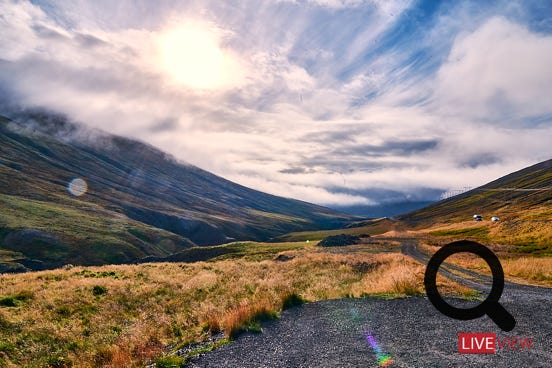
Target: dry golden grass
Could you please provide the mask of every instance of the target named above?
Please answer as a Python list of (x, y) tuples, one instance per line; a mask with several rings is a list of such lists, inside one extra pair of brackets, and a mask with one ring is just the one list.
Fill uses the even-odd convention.
[(500, 221), (494, 223), (488, 219), (478, 222), (467, 219), (460, 221), (449, 221), (442, 223), (435, 223), (428, 227), (416, 230), (421, 234), (428, 234), (443, 240), (471, 239), (488, 243), (509, 245), (511, 249), (521, 253), (529, 254), (552, 255), (552, 212), (548, 206), (536, 207), (518, 212), (502, 212), (494, 214), (500, 216)]
[(552, 286), (552, 258), (521, 257), (516, 259), (512, 258), (504, 261), (502, 263), (505, 274), (521, 278), (525, 280), (534, 281), (538, 284)]
[[(64, 269), (13, 275), (0, 275), (0, 316), (0, 366), (103, 367), (119, 367), (142, 366), (182, 344), (205, 339), (212, 333), (223, 329), (230, 337), (256, 318), (273, 315), (290, 295), (298, 295), (310, 301), (346, 297), (357, 297), (375, 294), (401, 296), (423, 293), (423, 265), (398, 253), (376, 254), (344, 246), (340, 252), (305, 245), (304, 249), (289, 250), (282, 252), (291, 258), (283, 262), (271, 259), (257, 260), (247, 258), (190, 264), (165, 263)], [(465, 294), (466, 290), (446, 280), (440, 280), (452, 292)]]

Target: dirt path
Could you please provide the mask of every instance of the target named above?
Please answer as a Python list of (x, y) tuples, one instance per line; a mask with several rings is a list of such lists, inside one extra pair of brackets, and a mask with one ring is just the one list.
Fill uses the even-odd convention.
[[(188, 367), (287, 367), (381, 367), (388, 356), (394, 361), (388, 367), (549, 367), (552, 360), (552, 289), (533, 287), (507, 283), (500, 303), (516, 318), (517, 324), (513, 331), (507, 333), (502, 331), (486, 316), (475, 320), (460, 321), (449, 318), (438, 312), (425, 297), (385, 300), (371, 298), (333, 300), (307, 304), (283, 312), (280, 319), (263, 325), (263, 334), (244, 334), (235, 341), (201, 356), (196, 357), (189, 363)], [(516, 337), (532, 338), (531, 350), (517, 350), (499, 349), (496, 354), (458, 354), (458, 332), (494, 332), (500, 340)], [(412, 239), (401, 239), (404, 253), (426, 264), (428, 255), (418, 249), (416, 241)], [(490, 282), (490, 278), (461, 269), (450, 274), (458, 278), (457, 272), (465, 272), (470, 283)]]

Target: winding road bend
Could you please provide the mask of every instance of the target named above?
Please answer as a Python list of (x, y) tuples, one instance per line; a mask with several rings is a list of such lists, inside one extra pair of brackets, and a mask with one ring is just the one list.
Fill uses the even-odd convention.
[[(263, 324), (263, 334), (244, 334), (231, 343), (194, 358), (188, 363), (188, 367), (235, 367), (248, 368), (275, 367), (279, 368), (308, 367), (466, 367), (550, 367), (552, 359), (552, 289), (507, 283), (500, 302), (517, 320), (516, 328), (509, 332), (503, 332), (486, 316), (474, 320), (460, 321), (444, 316), (433, 307), (426, 297), (417, 297), (389, 300), (370, 298), (333, 300), (311, 303), (282, 312), (280, 319)], [(501, 342), (518, 338), (531, 339), (531, 348), (520, 349), (520, 344), (497, 348), (496, 354), (458, 354), (458, 332), (493, 332)], [(491, 279), (462, 268), (445, 264), (441, 269), (446, 276), (482, 290), (490, 288)], [(396, 239), (402, 242), (402, 252), (425, 264), (429, 258), (427, 254), (420, 250), (415, 239)]]

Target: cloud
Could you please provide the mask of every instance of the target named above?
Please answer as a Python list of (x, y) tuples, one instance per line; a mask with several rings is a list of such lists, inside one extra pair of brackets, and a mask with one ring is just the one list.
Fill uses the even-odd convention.
[[(551, 156), (552, 126), (551, 34), (541, 16), (548, 8), (536, 10), (524, 2), (491, 2), (485, 5), (464, 1), (437, 5), (433, 2), (387, 1), (263, 1), (232, 2), (196, 1), (181, 3), (90, 2), (86, 1), (0, 2), (0, 52), (0, 90), (7, 101), (30, 107), (46, 107), (92, 127), (146, 141), (181, 159), (258, 190), (328, 205), (371, 205), (387, 201), (437, 199), (439, 191), (478, 185)], [(225, 68), (229, 81), (223, 88), (201, 89), (175, 81), (163, 67), (158, 45), (170, 31), (186, 26), (196, 27), (223, 56), (232, 59), (235, 68)]]
[(473, 33), (459, 35), (453, 46), (446, 62), (438, 71), (435, 90), (436, 105), (442, 106), (442, 113), (448, 115), (463, 116), (467, 119), (477, 120), (512, 126), (523, 126), (543, 122), (538, 117), (546, 117), (550, 120), (552, 101), (551, 89), (552, 77), (550, 70), (552, 63), (552, 36), (531, 33), (527, 28), (508, 21), (501, 17), (493, 17)]
[(383, 12), (396, 14), (401, 12), (405, 8), (413, 1), (409, 0), (302, 0), (275, 0), (279, 2), (286, 2), (303, 5), (306, 4), (310, 4), (333, 9), (351, 8), (366, 7), (373, 7)]
[(432, 150), (438, 145), (439, 141), (437, 140), (411, 140), (409, 141), (387, 141), (380, 145), (363, 144), (361, 145), (350, 145), (334, 151), (335, 154), (346, 156), (380, 157), (387, 156), (407, 156), (421, 152)]

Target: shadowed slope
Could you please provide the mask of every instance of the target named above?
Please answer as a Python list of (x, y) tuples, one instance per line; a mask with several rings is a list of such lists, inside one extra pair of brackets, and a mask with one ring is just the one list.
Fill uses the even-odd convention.
[[(68, 122), (61, 117), (42, 112), (33, 112), (21, 115), (14, 121), (7, 118), (0, 119), (0, 249), (4, 249), (4, 260), (37, 259), (45, 262), (48, 267), (66, 263), (92, 264), (130, 262), (146, 256), (165, 256), (191, 245), (213, 245), (235, 240), (266, 240), (289, 231), (336, 228), (350, 221), (351, 217), (322, 207), (299, 201), (270, 195), (244, 187), (177, 160), (146, 144), (77, 126)], [(76, 177), (86, 180), (88, 192), (80, 197), (71, 196), (66, 189), (67, 184)]]

